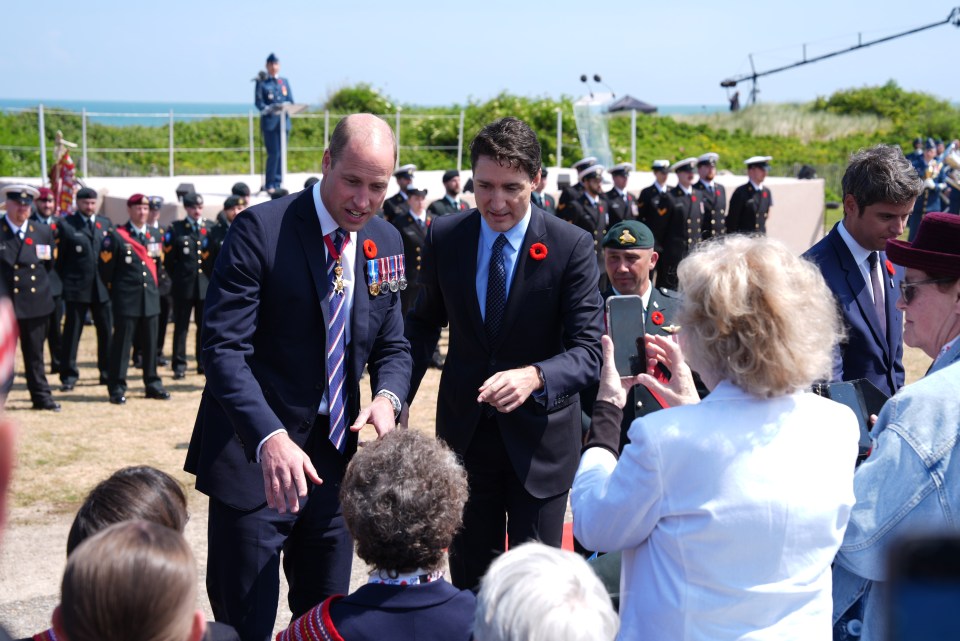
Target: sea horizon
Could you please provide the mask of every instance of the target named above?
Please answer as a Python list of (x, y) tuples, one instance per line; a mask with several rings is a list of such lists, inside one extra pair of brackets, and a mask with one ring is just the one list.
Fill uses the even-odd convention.
[[(51, 99), (14, 99), (0, 98), (0, 112), (13, 112), (36, 109), (42, 103), (45, 113), (70, 112), (81, 113), (85, 108), (90, 122), (113, 126), (164, 126), (169, 120), (171, 110), (175, 121), (184, 121), (216, 116), (223, 117), (242, 117), (257, 112), (253, 103), (218, 102), (120, 101)], [(728, 110), (728, 105), (657, 105), (659, 115), (714, 113)], [(321, 111), (322, 105), (309, 105), (309, 111)]]

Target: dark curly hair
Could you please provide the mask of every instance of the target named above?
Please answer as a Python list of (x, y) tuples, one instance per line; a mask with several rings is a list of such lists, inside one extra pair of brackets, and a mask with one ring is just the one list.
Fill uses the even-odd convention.
[(470, 146), (472, 167), (476, 168), (480, 156), (490, 157), (500, 165), (522, 170), (531, 180), (535, 179), (541, 168), (541, 148), (536, 134), (527, 123), (514, 117), (505, 117), (487, 125), (477, 134)]
[(462, 513), (468, 494), (466, 474), (453, 452), (443, 443), (431, 436), (415, 430), (396, 429), (361, 449), (348, 466), (341, 487), (342, 509), (347, 526), (357, 543), (357, 555), (377, 569), (395, 572), (409, 572), (417, 569), (434, 570), (442, 565), (445, 552), (462, 522)]

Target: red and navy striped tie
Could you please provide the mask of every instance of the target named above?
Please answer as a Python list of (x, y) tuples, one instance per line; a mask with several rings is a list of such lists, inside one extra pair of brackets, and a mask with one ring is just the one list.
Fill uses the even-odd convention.
[(336, 292), (334, 285), (336, 281), (335, 268), (340, 263), (339, 259), (347, 237), (346, 232), (339, 228), (327, 237), (327, 273), (329, 284), (329, 317), (326, 365), (327, 363), (329, 411), (329, 439), (342, 454), (345, 448), (346, 421), (344, 388), (345, 376), (345, 329), (346, 315), (344, 291)]

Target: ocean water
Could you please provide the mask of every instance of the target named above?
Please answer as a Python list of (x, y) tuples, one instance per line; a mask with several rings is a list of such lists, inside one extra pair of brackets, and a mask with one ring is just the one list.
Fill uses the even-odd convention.
[[(65, 110), (80, 113), (83, 109), (87, 110), (89, 121), (112, 126), (164, 126), (169, 120), (171, 110), (176, 121), (194, 120), (198, 118), (217, 116), (247, 117), (251, 111), (255, 112), (255, 106), (251, 103), (206, 103), (100, 101), (51, 99), (47, 100), (11, 99), (0, 98), (0, 112), (9, 112), (27, 109), (34, 110), (42, 102), (47, 113)], [(712, 113), (728, 109), (728, 105), (715, 105), (658, 105), (658, 114), (679, 114)], [(321, 108), (316, 106), (311, 109)]]

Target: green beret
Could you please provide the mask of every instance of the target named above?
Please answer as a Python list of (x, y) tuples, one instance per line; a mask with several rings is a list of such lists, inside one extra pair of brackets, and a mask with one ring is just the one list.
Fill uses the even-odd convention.
[(612, 226), (603, 238), (602, 246), (618, 249), (647, 249), (654, 247), (654, 237), (650, 229), (643, 223), (634, 220), (620, 221)]

